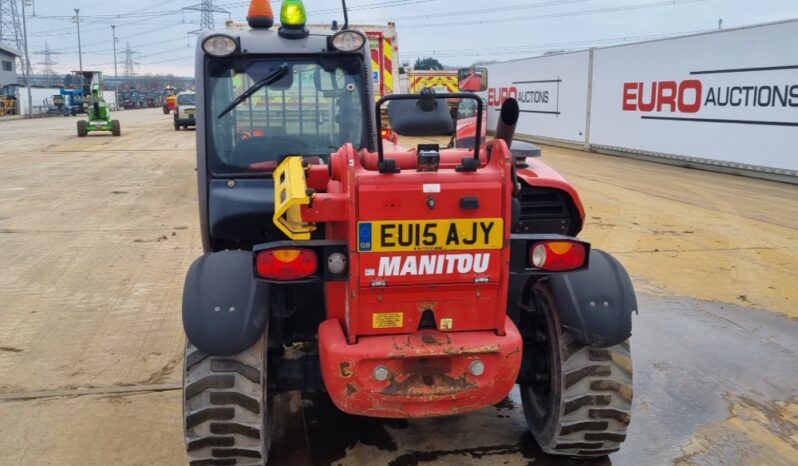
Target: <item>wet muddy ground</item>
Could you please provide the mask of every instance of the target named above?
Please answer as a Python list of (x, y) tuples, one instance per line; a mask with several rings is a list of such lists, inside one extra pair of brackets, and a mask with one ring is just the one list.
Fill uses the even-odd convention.
[(782, 317), (715, 302), (705, 302), (684, 298), (642, 296), (632, 341), (634, 363), (635, 393), (632, 422), (622, 450), (604, 459), (578, 463), (544, 456), (526, 430), (517, 390), (499, 405), (471, 414), (447, 418), (411, 421), (381, 420), (343, 415), (324, 398), (310, 400), (288, 399), (295, 409), (284, 414), (290, 426), (273, 452), (274, 465), (380, 464), (406, 466), (427, 464), (568, 465), (664, 465), (676, 462), (701, 465), (724, 464), (795, 465), (797, 460), (795, 413), (798, 409), (798, 322)]
[[(380, 420), (342, 415), (323, 398), (302, 400), (296, 395), (281, 396), (277, 420), (280, 425), (270, 464), (284, 465), (528, 465), (797, 465), (798, 458), (798, 187), (548, 147), (543, 157), (577, 186), (589, 213), (583, 237), (618, 256), (632, 273), (640, 299), (640, 315), (635, 317), (632, 344), (635, 384), (634, 410), (628, 437), (620, 452), (599, 461), (575, 463), (544, 457), (525, 430), (517, 392), (499, 405), (465, 416), (410, 421)], [(153, 109), (118, 113), (124, 135), (120, 139), (99, 134), (77, 139), (74, 118), (0, 121), (0, 148), (0, 465), (186, 465), (182, 429), (180, 386), (184, 339), (179, 316), (184, 271), (201, 252), (198, 229), (194, 164), (194, 131), (174, 133), (170, 118)]]

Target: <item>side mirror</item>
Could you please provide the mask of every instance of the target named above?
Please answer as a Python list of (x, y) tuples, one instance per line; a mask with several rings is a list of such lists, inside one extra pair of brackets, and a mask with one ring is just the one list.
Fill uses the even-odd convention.
[(482, 92), (488, 89), (488, 72), (487, 68), (481, 67), (472, 67), (468, 68), (462, 68), (458, 70), (458, 87), (461, 92)]

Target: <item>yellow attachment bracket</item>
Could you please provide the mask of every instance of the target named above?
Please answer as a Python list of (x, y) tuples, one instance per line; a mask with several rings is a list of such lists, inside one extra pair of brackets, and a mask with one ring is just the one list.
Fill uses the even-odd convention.
[(275, 183), (275, 208), (273, 220), (274, 224), (292, 240), (310, 240), (312, 231), (316, 229), (315, 224), (304, 222), (301, 216), (301, 206), (310, 204), (312, 199), (308, 194), (302, 156), (291, 156), (284, 159), (282, 163), (274, 170), (273, 175)]

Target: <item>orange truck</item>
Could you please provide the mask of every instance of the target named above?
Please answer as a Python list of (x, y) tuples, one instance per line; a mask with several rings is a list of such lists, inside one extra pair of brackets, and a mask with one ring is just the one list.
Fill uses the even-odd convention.
[(171, 86), (167, 86), (165, 90), (165, 95), (166, 95), (162, 109), (164, 114), (168, 114), (175, 110), (177, 97), (177, 92), (175, 88)]

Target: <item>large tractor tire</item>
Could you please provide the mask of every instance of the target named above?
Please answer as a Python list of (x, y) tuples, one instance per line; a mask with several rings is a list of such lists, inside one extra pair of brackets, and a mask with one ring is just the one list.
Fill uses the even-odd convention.
[(556, 304), (548, 284), (539, 282), (533, 289), (532, 303), (522, 322), (524, 337), (525, 368), (528, 382), (520, 384), (522, 403), (527, 424), (536, 441), (545, 453), (576, 458), (590, 458), (603, 456), (618, 451), (625, 438), (630, 419), (633, 390), (631, 353), (628, 341), (608, 348), (589, 347), (580, 343), (560, 325)]
[(270, 412), (266, 391), (266, 346), (262, 337), (256, 344), (244, 352), (231, 356), (210, 356), (187, 342), (184, 366), (184, 422), (187, 451), (190, 465), (233, 464), (238, 465), (266, 465), (271, 441)]
[(179, 125), (177, 120), (175, 117), (174, 123), (174, 127), (175, 131), (180, 131), (180, 125)]
[(111, 129), (112, 135), (116, 137), (121, 136), (121, 129), (120, 122), (117, 120), (112, 120), (111, 123), (112, 131)]
[(170, 111), (167, 105), (163, 105), (162, 110), (164, 115), (168, 115), (170, 112)]
[(88, 135), (87, 122), (84, 120), (79, 120), (77, 123), (77, 133), (79, 137), (85, 137)]

